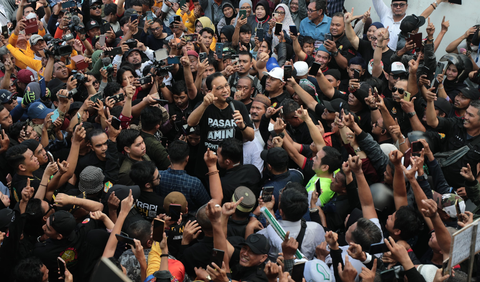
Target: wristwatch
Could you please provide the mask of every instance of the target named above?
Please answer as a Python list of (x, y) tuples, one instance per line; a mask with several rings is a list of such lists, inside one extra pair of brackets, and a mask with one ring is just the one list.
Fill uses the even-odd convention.
[(332, 52), (332, 56), (334, 57), (338, 56), (339, 53), (338, 50), (334, 52)]
[(409, 116), (407, 117), (411, 118), (415, 116), (416, 114), (416, 112), (410, 112), (406, 114)]
[(310, 213), (313, 213), (318, 212), (318, 208), (311, 208), (309, 209)]

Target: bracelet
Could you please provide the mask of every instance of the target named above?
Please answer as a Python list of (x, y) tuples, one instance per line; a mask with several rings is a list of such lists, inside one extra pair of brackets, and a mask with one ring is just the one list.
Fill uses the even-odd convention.
[(161, 254), (160, 257), (168, 257), (170, 255), (166, 254)]
[(431, 5), (434, 9), (435, 11), (436, 8), (434, 4), (432, 3)]
[(378, 107), (369, 107), (370, 111), (378, 110)]
[(217, 170), (215, 171), (209, 172), (204, 175), (209, 176), (219, 173), (219, 170)]
[(400, 146), (406, 143), (406, 140), (404, 136), (402, 135), (404, 139), (404, 141), (400, 143), (399, 142), (399, 146)]
[(46, 188), (46, 185), (45, 184), (41, 184), (40, 182), (39, 186), (45, 186)]
[(361, 151), (360, 147), (357, 147), (357, 149), (354, 149), (355, 154), (356, 153), (361, 152)]
[(240, 131), (244, 131), (247, 127), (245, 123), (246, 122), (243, 122), (244, 126), (244, 128), (242, 129), (240, 128), (239, 127)]

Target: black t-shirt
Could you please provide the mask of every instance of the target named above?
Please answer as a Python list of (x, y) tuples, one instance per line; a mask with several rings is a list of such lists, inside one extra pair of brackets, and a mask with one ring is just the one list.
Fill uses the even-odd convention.
[(14, 208), (16, 203), (20, 201), (22, 197), (21, 194), (22, 190), (26, 187), (27, 183), (27, 179), (30, 179), (30, 186), (34, 188), (34, 196), (37, 191), (40, 183), (42, 179), (35, 174), (32, 177), (28, 176), (15, 174), (12, 178), (12, 192), (10, 196), (10, 208)]
[[(356, 56), (356, 52), (346, 36), (342, 35), (335, 43), (338, 50), (339, 54), (346, 58), (347, 62), (351, 59)], [(348, 77), (348, 74), (345, 67), (344, 69), (340, 68), (332, 54), (330, 62), (328, 63), (328, 67), (331, 69), (338, 69), (341, 73), (341, 77)]]
[(152, 220), (158, 215), (165, 212), (164, 207), (163, 209), (164, 198), (153, 192), (141, 191), (140, 197), (136, 200), (135, 204), (135, 208), (144, 218), (148, 220)]
[(250, 267), (244, 267), (239, 264), (236, 264), (236, 265), (232, 267), (232, 280), (243, 281), (248, 281), (259, 282), (268, 281), (268, 280), (264, 271), (265, 263), (263, 263), (258, 266)]
[[(374, 49), (373, 49), (370, 41), (360, 39), (359, 42), (358, 51), (362, 57), (366, 60), (367, 64), (372, 60), (373, 60), (374, 53)], [(390, 69), (391, 63), (391, 58), (394, 53), (394, 51), (389, 48), (387, 51), (382, 54), (382, 59), (383, 65), (385, 69)], [(368, 71), (364, 74), (369, 75)]]

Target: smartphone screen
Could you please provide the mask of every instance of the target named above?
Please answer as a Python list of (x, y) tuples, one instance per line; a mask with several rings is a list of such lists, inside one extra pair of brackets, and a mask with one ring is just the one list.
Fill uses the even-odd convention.
[(120, 119), (116, 118), (118, 117), (112, 116), (111, 124), (113, 128), (118, 129), (116, 130), (120, 129), (121, 122)]
[(100, 93), (98, 93), (92, 96), (90, 99), (92, 102), (96, 103), (98, 99), (104, 98), (102, 96), (102, 95), (101, 91)]
[(170, 216), (172, 221), (178, 221), (179, 217), (180, 219), (181, 209), (181, 205), (175, 204), (170, 204), (169, 209), (169, 216)]
[(281, 23), (276, 23), (275, 28), (275, 35), (280, 35), (281, 32), (283, 28), (283, 24)]
[(153, 20), (153, 15), (151, 11), (147, 11), (146, 13), (146, 17), (147, 21)]
[(321, 66), (322, 65), (316, 62), (314, 62), (311, 67), (309, 72), (309, 76), (310, 75), (316, 76)]
[(411, 143), (412, 154), (416, 155), (420, 155), (423, 148), (424, 148), (422, 143), (419, 141), (415, 141)]
[(461, 212), (459, 201), (460, 200), (456, 199), (455, 204), (456, 211), (457, 217), (458, 218), (460, 217), (458, 216), (462, 213)]
[(153, 237), (152, 235), (154, 241), (160, 242), (163, 240), (164, 226), (164, 221), (160, 219), (154, 218), (153, 235)]
[(103, 34), (101, 36), (100, 34), (99, 41), (100, 46), (102, 46), (102, 48), (105, 44), (105, 36), (107, 35)]
[(222, 263), (224, 259), (224, 251), (222, 250), (217, 249), (213, 248), (212, 253), (211, 262), (216, 264), (217, 266), (222, 267)]
[(2, 26), (2, 35), (6, 38), (8, 38), (8, 28), (5, 24), (5, 26)]
[(60, 276), (64, 276), (66, 274), (64, 274), (66, 269), (65, 265), (65, 261), (60, 257), (57, 257), (57, 262), (58, 268), (60, 275)]
[(297, 36), (298, 33), (296, 25), (291, 25), (289, 26), (290, 32), (296, 36)]
[(369, 253), (372, 254), (374, 254), (388, 252), (389, 250), (386, 244), (384, 243), (378, 243), (374, 244), (371, 244), (369, 249)]
[(179, 64), (180, 62), (179, 60), (181, 59), (177, 56), (175, 57), (168, 57), (167, 60), (168, 64)]
[(180, 16), (176, 15), (175, 17), (174, 15), (174, 21), (180, 23), (182, 20)]
[(273, 192), (274, 190), (274, 186), (266, 186), (262, 188), (261, 195), (263, 201), (266, 202), (270, 202), (272, 199)]
[(259, 42), (263, 42), (264, 40), (264, 32), (263, 28), (259, 28), (258, 30), (257, 28), (256, 34)]
[(286, 80), (292, 77), (292, 66), (288, 65), (285, 65), (284, 68), (284, 81), (288, 81)]
[(223, 57), (223, 43), (216, 43), (215, 52), (218, 58), (218, 59), (222, 59)]
[(134, 239), (124, 235), (119, 234), (115, 234), (116, 237), (119, 242), (121, 242), (135, 246), (135, 244)]

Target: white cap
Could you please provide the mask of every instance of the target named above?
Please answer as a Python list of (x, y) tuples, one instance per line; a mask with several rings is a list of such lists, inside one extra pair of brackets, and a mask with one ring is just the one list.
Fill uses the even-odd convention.
[[(368, 64), (368, 68), (367, 68), (369, 73), (372, 74), (373, 67), (373, 63), (374, 59), (371, 59)], [(383, 71), (384, 67), (383, 61), (380, 61), (380, 63)]]
[(391, 70), (390, 72), (394, 74), (398, 74), (407, 73), (406, 69), (403, 63), (396, 61), (391, 64)]
[(303, 76), (307, 74), (308, 72), (308, 64), (304, 61), (298, 61), (293, 64), (295, 65), (293, 65), (297, 73), (297, 76)]
[(283, 69), (279, 67), (275, 67), (269, 72), (263, 72), (264, 75), (281, 80), (283, 82), (284, 82), (283, 77), (284, 79), (284, 71)]

